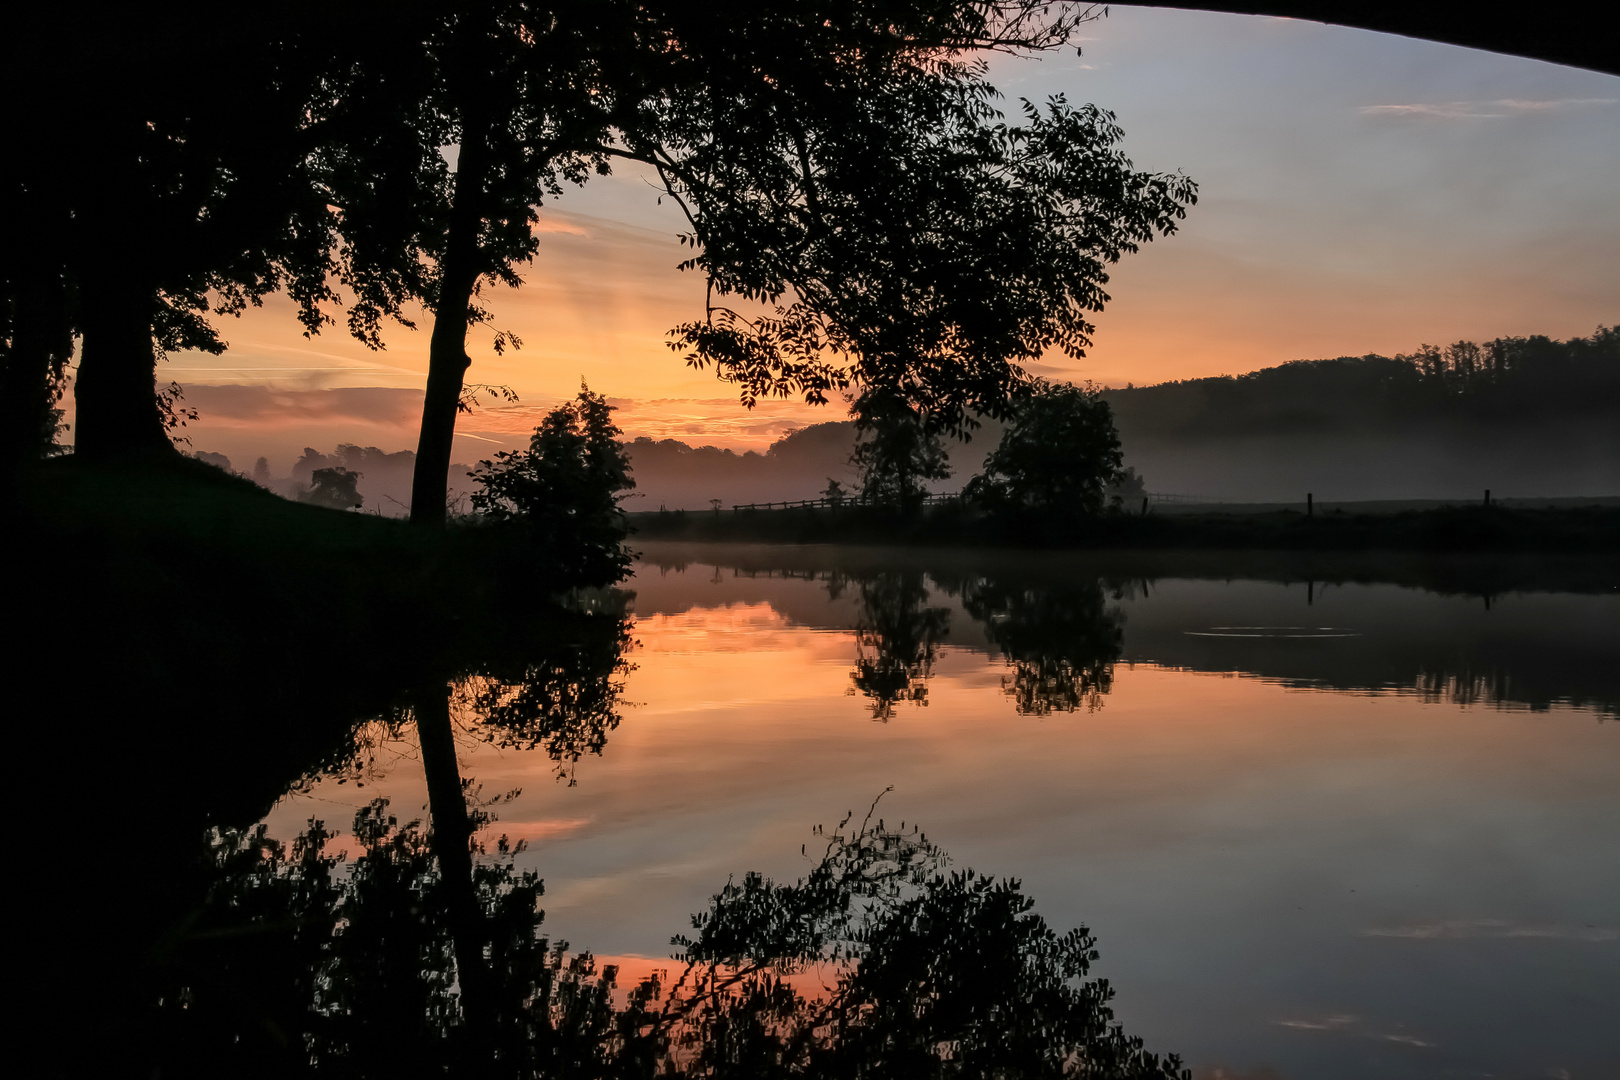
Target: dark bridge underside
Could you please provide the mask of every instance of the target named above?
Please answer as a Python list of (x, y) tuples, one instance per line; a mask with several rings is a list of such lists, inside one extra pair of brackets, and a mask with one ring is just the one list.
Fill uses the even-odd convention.
[(1379, 3), (1350, 0), (1299, 0), (1275, 3), (1166, 2), (1143, 0), (1132, 6), (1162, 7), (1296, 18), (1400, 35), (1546, 61), (1620, 76), (1620, 5), (1610, 0), (1582, 3), (1558, 2), (1511, 6), (1490, 0), (1468, 3), (1454, 1), (1388, 0)]

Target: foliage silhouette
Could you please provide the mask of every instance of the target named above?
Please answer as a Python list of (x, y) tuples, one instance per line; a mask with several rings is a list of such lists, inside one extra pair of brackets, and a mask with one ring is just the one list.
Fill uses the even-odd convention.
[(634, 668), (625, 655), (634, 644), (630, 635), (631, 621), (620, 598), (609, 596), (587, 607), (580, 605), (555, 613), (542, 656), (525, 653), (507, 665), (485, 664), (456, 688), (459, 702), (476, 720), (480, 736), (504, 748), (543, 749), (557, 765), (557, 775), (574, 784), (574, 765), (587, 754), (600, 755), (611, 732), (617, 729), (624, 676)]
[[(330, 849), (337, 836), (316, 820), (290, 844), (269, 837), (262, 825), (249, 830), (215, 830), (210, 836), (204, 892), (153, 988), (160, 1031), (150, 1051), (165, 1075), (216, 1073), (223, 1066), (238, 1075), (332, 1075), (358, 1077), (450, 1075), (539, 1076), (598, 1057), (611, 1012), (612, 968), (599, 973), (589, 955), (570, 955), (538, 934), (543, 887), (535, 873), (514, 868), (522, 842), (473, 840), (470, 886), (487, 939), (483, 952), (492, 978), (486, 1016), (475, 1018), (445, 910), (452, 902), (429, 827), (395, 817), (384, 799), (359, 810), (352, 824), (354, 858)], [(492, 821), (486, 808), (471, 808), (475, 830)], [(564, 1075), (601, 1076), (594, 1068), (576, 1068)]]
[(1107, 507), (1109, 489), (1122, 478), (1122, 453), (1109, 406), (1096, 388), (1041, 380), (1014, 407), (997, 448), (985, 459), (984, 472), (969, 482), (964, 495), (995, 513), (1016, 517), (1037, 517), (1046, 523), (1073, 522), (1100, 514)]
[(663, 1011), (671, 1044), (687, 1060), (689, 1073), (713, 1076), (818, 1077), (878, 1076), (1186, 1078), (1176, 1057), (1160, 1059), (1113, 1022), (1107, 981), (1083, 981), (1097, 955), (1094, 938), (1083, 927), (1060, 935), (1045, 924), (1016, 882), (967, 871), (946, 872), (947, 856), (916, 830), (892, 829), (869, 813), (856, 830), (841, 821), (808, 876), (784, 886), (753, 872), (726, 887), (692, 923), (697, 936), (673, 939), (688, 967), (667, 995)]
[(68, 325), (83, 335), (75, 386), (77, 410), (76, 452), (100, 458), (169, 450), (155, 393), (156, 358), (181, 348), (220, 353), (226, 347), (207, 316), (237, 313), (279, 288), (290, 293), (308, 330), (321, 324), (320, 304), (336, 299), (327, 280), (336, 217), (310, 171), (312, 149), (324, 135), (323, 117), (310, 109), (353, 27), (351, 9), (292, 2), (269, 10), (218, 10), (194, 2), (85, 11), (70, 5), (8, 10), (4, 28), (8, 49), (3, 88), (18, 121), (14, 136), (32, 152), (8, 158), (4, 190), (6, 220), (28, 223), (16, 288), (60, 294), (62, 278), (73, 301), (65, 315), (53, 314), (48, 336), (58, 341)]
[[(886, 721), (893, 717), (898, 702), (927, 703), (927, 685), (940, 642), (949, 634), (950, 614), (947, 608), (927, 606), (928, 588), (921, 571), (882, 572), (858, 579), (859, 606), (855, 634), (857, 654), (850, 693), (860, 692), (870, 699), (874, 719)], [(829, 581), (829, 592), (835, 596), (845, 582), (836, 577)]]
[(535, 430), (527, 451), (499, 452), (468, 475), (482, 487), (470, 496), (474, 510), (492, 519), (520, 521), (562, 572), (579, 583), (604, 584), (621, 578), (630, 558), (622, 543), (629, 532), (619, 502), (634, 485), (627, 456), (605, 399), (582, 386), (576, 401), (555, 407)]
[(363, 501), (356, 487), (363, 474), (340, 467), (316, 468), (311, 475), (311, 488), (299, 495), (299, 501), (335, 509), (350, 509), (359, 508)]
[[(678, 977), (657, 975), (621, 993), (615, 969), (541, 935), (543, 886), (534, 872), (517, 870), (522, 842), (472, 840), (470, 887), (488, 936), (482, 954), (492, 980), (486, 1023), (480, 1031), (444, 913), (448, 882), (430, 829), (392, 814), (384, 799), (355, 814), (349, 853), (332, 850), (337, 836), (316, 819), (290, 844), (270, 837), (264, 828), (212, 830), (200, 867), (199, 900), (148, 990), (153, 1003), (146, 1062), (173, 1076), (227, 1069), (242, 1075), (493, 1075), (577, 1078), (926, 1076), (1184, 1078), (1177, 1059), (1153, 1056), (1113, 1021), (1107, 982), (1085, 979), (1098, 953), (1085, 928), (1059, 934), (1046, 925), (1016, 882), (947, 868), (948, 858), (916, 830), (847, 818), (833, 831), (806, 878), (784, 886), (752, 873), (724, 888), (692, 922), (695, 937), (676, 936)], [(494, 819), (475, 799), (469, 818), (480, 831)]]
[(1123, 650), (1123, 614), (1118, 607), (1108, 608), (1101, 581), (1054, 584), (1021, 582), (1004, 577), (973, 576), (958, 585), (963, 606), (971, 617), (983, 624), (986, 635), (1002, 652), (1015, 671), (1001, 681), (1019, 713), (1038, 716), (1057, 711), (1097, 710), (1112, 687), (1113, 669)]
[(863, 394), (855, 404), (857, 441), (851, 461), (859, 470), (861, 499), (865, 503), (899, 508), (903, 513), (914, 513), (928, 494), (927, 482), (948, 479), (952, 471), (939, 433), (931, 431), (926, 416), (893, 394)]

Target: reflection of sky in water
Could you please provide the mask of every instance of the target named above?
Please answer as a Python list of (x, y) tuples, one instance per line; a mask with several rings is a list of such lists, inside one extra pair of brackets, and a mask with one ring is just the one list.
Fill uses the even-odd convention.
[[(1468, 677), (1468, 656), (1567, 654), (1559, 635), (1601, 644), (1617, 620), (1614, 597), (1520, 596), (1483, 604), (1380, 585), (1322, 591), (1307, 609), (1303, 589), (1260, 583), (1163, 582), (1123, 594), (1124, 656), (1098, 709), (1019, 716), (1003, 685), (1010, 668), (956, 600), (932, 587), (923, 602), (951, 612), (928, 673), (925, 703), (900, 701), (883, 723), (852, 685), (860, 597), (809, 579), (741, 578), (695, 566), (639, 575), (628, 710), (602, 757), (580, 761), (573, 788), (556, 783), (545, 757), (463, 741), (463, 771), (490, 792), (524, 788), (501, 812), (500, 830), (531, 839), (530, 863), (547, 878), (548, 930), (603, 955), (664, 958), (669, 939), (727, 878), (753, 868), (790, 880), (807, 868), (798, 845), (892, 784), (882, 813), (918, 823), (963, 866), (1019, 878), (1051, 924), (1093, 928), (1125, 1028), (1203, 1068), (1276, 1069), (1281, 1076), (1599, 1075), (1620, 1065), (1614, 1006), (1620, 1003), (1620, 729), (1587, 707), (1492, 708), (1402, 685), (1389, 659), (1427, 641), (1446, 678)], [(311, 813), (341, 821), (346, 806), (384, 792), (405, 815), (426, 803), (419, 769), (405, 762), (360, 791), (327, 783), (276, 808), (272, 830), (287, 835)], [(1502, 685), (1568, 682), (1556, 667), (1508, 677)]]

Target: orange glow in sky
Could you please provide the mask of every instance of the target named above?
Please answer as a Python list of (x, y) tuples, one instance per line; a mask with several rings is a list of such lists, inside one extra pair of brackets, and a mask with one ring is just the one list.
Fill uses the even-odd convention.
[[(1083, 361), (1050, 354), (1037, 373), (1116, 386), (1248, 371), (1293, 359), (1410, 351), (1420, 343), (1539, 333), (1565, 338), (1620, 319), (1620, 206), (1611, 188), (1620, 165), (1620, 78), (1533, 61), (1308, 22), (1116, 6), (1088, 29), (1083, 54), (995, 60), (991, 75), (1011, 115), (1021, 95), (1039, 100), (1056, 93), (1114, 110), (1126, 132), (1123, 147), (1140, 169), (1186, 172), (1201, 184), (1201, 198), (1178, 234), (1149, 245), (1116, 267), (1093, 347)], [(581, 380), (618, 403), (625, 432), (759, 450), (796, 425), (842, 417), (842, 409), (773, 401), (749, 414), (711, 373), (692, 371), (665, 345), (670, 327), (702, 315), (703, 282), (675, 268), (689, 253), (675, 238), (689, 226), (646, 178), (630, 168), (565, 193), (542, 208), (539, 253), (520, 288), (488, 296), (497, 325), (522, 337), (522, 349), (495, 356), (487, 329), (471, 335), (469, 381), (513, 386), (522, 403), (462, 418), (458, 460), (522, 441), (539, 411), (575, 393)], [(385, 352), (371, 353), (335, 327), (313, 340), (302, 338), (288, 303), (275, 299), (222, 328), (231, 348), (223, 357), (176, 355), (159, 373), (194, 389), (203, 419), (190, 429), (195, 449), (282, 455), (344, 441), (413, 448), (429, 333), (394, 329)], [(207, 386), (266, 386), (276, 394), (226, 405)], [(321, 390), (374, 387), (410, 393), (347, 399), (336, 412)]]

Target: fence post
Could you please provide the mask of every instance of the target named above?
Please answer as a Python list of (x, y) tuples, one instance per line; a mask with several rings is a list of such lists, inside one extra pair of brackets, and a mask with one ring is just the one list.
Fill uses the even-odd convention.
[(1314, 517), (1314, 510), (1313, 493), (1307, 493), (1307, 517)]

